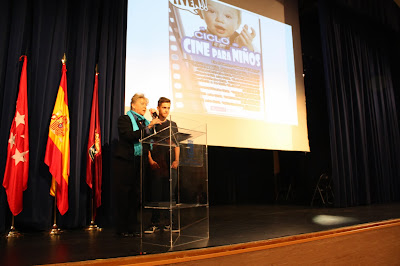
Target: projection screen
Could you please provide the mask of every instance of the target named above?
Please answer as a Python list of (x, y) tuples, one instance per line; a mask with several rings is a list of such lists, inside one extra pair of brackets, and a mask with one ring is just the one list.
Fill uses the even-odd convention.
[(306, 111), (297, 4), (297, 0), (290, 1), (274, 0), (237, 0), (223, 1), (199, 0), (195, 1), (177, 0), (129, 0), (128, 9), (125, 110), (129, 109), (130, 99), (136, 92), (143, 93), (149, 100), (148, 108), (156, 108), (159, 97), (163, 96), (171, 99), (171, 115), (178, 117), (185, 117), (207, 124), (207, 141), (209, 145), (232, 147), (279, 150), (309, 151), (306, 116)]

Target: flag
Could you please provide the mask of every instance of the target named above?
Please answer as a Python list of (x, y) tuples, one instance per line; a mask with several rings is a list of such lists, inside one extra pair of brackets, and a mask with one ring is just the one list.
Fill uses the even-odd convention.
[(28, 120), (27, 89), (27, 58), (25, 55), (20, 57), (20, 61), (24, 60), (20, 80), (18, 96), (16, 104), (16, 109), (14, 118), (10, 130), (7, 153), (7, 159), (3, 182), (3, 185), (6, 191), (8, 201), (11, 212), (15, 216), (21, 212), (23, 208), (23, 191), (27, 190), (27, 185), (29, 170), (29, 143)]
[(68, 179), (70, 171), (70, 147), (69, 140), (70, 124), (67, 95), (67, 80), (66, 73), (67, 71), (65, 63), (63, 61), (61, 80), (49, 127), (48, 139), (46, 148), (45, 163), (49, 166), (49, 170), (52, 175), (52, 183), (50, 191), (50, 195), (55, 196), (55, 190), (57, 194), (56, 199), (58, 209), (61, 215), (64, 215), (68, 209)]
[(86, 182), (91, 189), (92, 189), (95, 201), (95, 205), (93, 211), (95, 217), (96, 210), (101, 204), (101, 196), (102, 174), (102, 163), (101, 140), (101, 134), (99, 114), (98, 99), (98, 73), (96, 73), (92, 103), (90, 125), (89, 135), (88, 142), (87, 163), (86, 174)]

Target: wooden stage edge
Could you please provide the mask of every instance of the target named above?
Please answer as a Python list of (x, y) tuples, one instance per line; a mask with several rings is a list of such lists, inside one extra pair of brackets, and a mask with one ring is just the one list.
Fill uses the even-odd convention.
[(400, 219), (389, 220), (346, 227), (331, 230), (285, 237), (246, 243), (192, 250), (148, 255), (142, 255), (127, 257), (104, 259), (66, 263), (62, 265), (163, 265), (167, 264), (190, 265), (247, 265), (294, 264), (298, 265), (321, 264), (340, 264), (399, 265), (400, 261)]

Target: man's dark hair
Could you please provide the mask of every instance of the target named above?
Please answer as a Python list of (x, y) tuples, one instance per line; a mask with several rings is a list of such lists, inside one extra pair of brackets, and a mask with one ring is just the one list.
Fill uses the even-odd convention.
[(160, 97), (158, 101), (158, 106), (160, 106), (164, 103), (171, 103), (170, 99), (169, 99), (165, 97)]

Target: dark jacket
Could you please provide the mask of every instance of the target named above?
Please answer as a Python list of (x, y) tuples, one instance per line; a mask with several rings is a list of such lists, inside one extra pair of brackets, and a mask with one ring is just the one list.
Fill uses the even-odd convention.
[(121, 115), (118, 120), (118, 125), (119, 141), (116, 147), (115, 154), (114, 152), (115, 157), (116, 157), (131, 161), (134, 160), (134, 143), (138, 143), (142, 136), (142, 131), (145, 137), (154, 132), (151, 130), (150, 132), (142, 129), (146, 127), (137, 122), (139, 130), (133, 131), (132, 123), (128, 115)]

